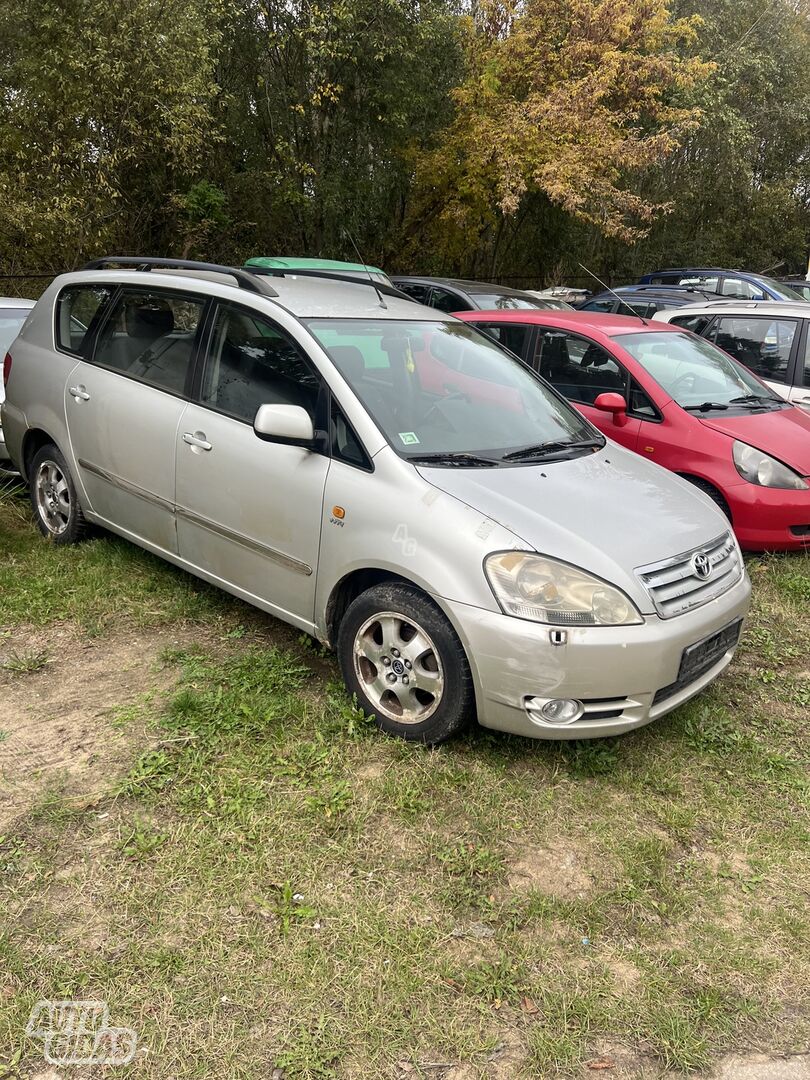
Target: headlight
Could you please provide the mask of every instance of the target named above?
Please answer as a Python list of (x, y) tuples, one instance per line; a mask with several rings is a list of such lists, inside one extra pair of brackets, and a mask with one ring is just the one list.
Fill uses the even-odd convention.
[(485, 561), (485, 571), (494, 594), (506, 614), (534, 621), (556, 625), (622, 625), (641, 623), (642, 618), (630, 599), (618, 589), (577, 568), (551, 558), (517, 551), (491, 554)]
[(771, 488), (788, 489), (804, 489), (808, 487), (807, 482), (797, 473), (774, 458), (751, 446), (736, 440), (733, 445), (733, 459), (737, 470), (743, 478), (755, 485)]

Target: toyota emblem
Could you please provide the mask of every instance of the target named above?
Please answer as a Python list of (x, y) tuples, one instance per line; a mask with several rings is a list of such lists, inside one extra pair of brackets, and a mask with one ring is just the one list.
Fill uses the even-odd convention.
[(691, 561), (691, 565), (695, 576), (704, 579), (708, 578), (712, 572), (712, 565), (708, 556), (704, 552), (700, 552), (693, 555)]

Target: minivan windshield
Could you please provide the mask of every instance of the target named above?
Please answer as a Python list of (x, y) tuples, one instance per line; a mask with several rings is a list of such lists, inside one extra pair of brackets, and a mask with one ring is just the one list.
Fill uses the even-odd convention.
[(310, 329), (399, 455), (412, 459), (433, 457), (437, 464), (500, 465), (510, 454), (514, 460), (576, 456), (604, 445), (604, 437), (530, 369), (475, 328), (461, 322), (330, 319), (308, 320)]
[(750, 372), (730, 356), (705, 339), (681, 332), (642, 333), (618, 335), (613, 339), (639, 362), (642, 366), (675, 401), (685, 409), (699, 409), (704, 406), (724, 408), (753, 406), (766, 407), (785, 404), (780, 397), (774, 394)]

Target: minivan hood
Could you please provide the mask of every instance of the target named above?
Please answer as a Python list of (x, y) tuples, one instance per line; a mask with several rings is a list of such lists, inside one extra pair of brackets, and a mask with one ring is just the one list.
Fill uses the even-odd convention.
[(788, 465), (803, 476), (810, 476), (810, 414), (797, 407), (789, 407), (765, 413), (749, 413), (726, 418), (714, 415), (701, 419), (701, 423), (714, 430), (755, 447)]
[(728, 522), (710, 500), (683, 479), (609, 441), (603, 450), (567, 461), (507, 467), (462, 469), (419, 466), (419, 471), (429, 483), (462, 501), (511, 531), (529, 548), (572, 563), (625, 589), (644, 612), (653, 609), (634, 572), (635, 568), (672, 557), (713, 540), (728, 531)]

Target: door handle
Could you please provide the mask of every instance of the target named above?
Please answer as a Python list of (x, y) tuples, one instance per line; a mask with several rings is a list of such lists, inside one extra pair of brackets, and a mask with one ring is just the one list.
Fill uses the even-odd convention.
[(90, 400), (90, 394), (86, 392), (86, 390), (83, 384), (73, 387), (69, 387), (69, 392), (77, 401), (81, 400), (86, 401)]
[(212, 450), (212, 444), (206, 440), (204, 432), (199, 432), (192, 433), (183, 433), (182, 437), (184, 442), (192, 447), (207, 451)]

